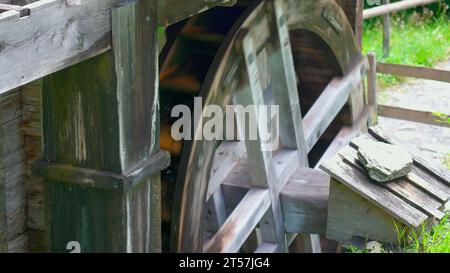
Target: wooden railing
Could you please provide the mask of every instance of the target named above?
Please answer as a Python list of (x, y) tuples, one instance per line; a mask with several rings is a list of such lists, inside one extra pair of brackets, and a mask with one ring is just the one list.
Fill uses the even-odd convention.
[(369, 53), (368, 56), (369, 63), (368, 86), (368, 95), (369, 105), (372, 105), (373, 114), (377, 113), (381, 116), (421, 123), (446, 127), (450, 127), (450, 125), (447, 120), (449, 116), (445, 114), (441, 116), (429, 111), (423, 111), (403, 108), (385, 105), (378, 105), (376, 98), (376, 73), (417, 78), (450, 83), (450, 71), (431, 68), (395, 64), (379, 63), (376, 62), (376, 58), (374, 53)]

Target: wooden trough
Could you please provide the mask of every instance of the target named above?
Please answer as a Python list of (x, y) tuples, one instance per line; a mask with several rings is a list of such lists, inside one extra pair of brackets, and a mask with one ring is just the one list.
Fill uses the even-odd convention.
[(386, 134), (378, 127), (373, 127), (365, 134), (352, 140), (350, 144), (338, 152), (335, 156), (323, 163), (321, 167), (332, 176), (329, 195), (327, 225), (326, 234), (327, 238), (344, 243), (348, 243), (353, 239), (359, 238), (393, 244), (399, 244), (398, 232), (404, 230), (415, 230), (445, 216), (443, 209), (450, 196), (450, 173), (431, 160), (426, 159), (409, 146), (408, 149), (414, 160), (412, 171), (408, 175), (385, 184), (380, 184), (371, 180), (357, 158), (357, 150), (363, 140), (372, 140), (401, 145), (397, 139)]

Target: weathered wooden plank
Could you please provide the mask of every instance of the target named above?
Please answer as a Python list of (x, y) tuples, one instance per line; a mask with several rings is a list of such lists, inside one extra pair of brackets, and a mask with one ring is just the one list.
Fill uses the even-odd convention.
[(450, 195), (448, 195), (441, 191), (432, 184), (424, 179), (423, 179), (413, 171), (407, 175), (407, 178), (411, 183), (420, 188), (424, 191), (433, 196), (440, 201), (444, 203), (447, 202), (450, 197)]
[(208, 186), (208, 191), (206, 196), (206, 200), (209, 200), (214, 193), (219, 188), (221, 183), (230, 175), (231, 171), (235, 168), (239, 161), (245, 154), (245, 143), (241, 141), (237, 142), (231, 142), (226, 141), (221, 144), (216, 150), (212, 168), (211, 169), (211, 175)]
[(43, 179), (32, 174), (32, 163), (36, 160), (40, 159), (42, 154), (42, 133), (41, 106), (42, 102), (41, 98), (42, 84), (42, 80), (37, 80), (21, 87), (22, 99), (22, 128), (24, 135), (24, 142), (26, 157), (25, 165), (26, 163), (25, 181), (27, 189), (27, 215), (28, 213), (27, 225), (29, 229), (28, 234), (30, 252), (45, 252), (44, 227), (44, 210), (43, 205), (44, 201), (43, 184)]
[(369, 19), (375, 17), (388, 14), (393, 13), (404, 10), (437, 2), (440, 0), (405, 0), (403, 1), (395, 2), (390, 4), (378, 6), (376, 7), (364, 10), (363, 14), (363, 18), (365, 19)]
[(361, 195), (376, 206), (380, 208), (409, 226), (417, 227), (429, 217), (390, 192), (388, 190), (373, 183), (366, 181), (366, 175), (353, 168), (341, 160), (340, 154), (335, 156), (321, 165), (321, 168), (334, 177), (353, 191)]
[(379, 115), (385, 117), (392, 118), (409, 121), (444, 127), (450, 127), (450, 125), (446, 122), (441, 120), (435, 113), (428, 111), (423, 111), (403, 108), (385, 105), (379, 105), (378, 108)]
[[(279, 189), (284, 185), (282, 181), (276, 181), (275, 167), (272, 160), (272, 151), (278, 147), (279, 143), (271, 143), (275, 145), (272, 150), (261, 139), (260, 131), (258, 132), (256, 140), (245, 140), (247, 154), (251, 168), (252, 185), (256, 187), (270, 188), (271, 208), (264, 216), (260, 226), (261, 230), (262, 240), (266, 242), (279, 244), (279, 251), (285, 252), (286, 248), (281, 207), (279, 200)], [(253, 105), (253, 114), (256, 118), (257, 127), (260, 128), (263, 122), (268, 122), (266, 117), (260, 117), (257, 111), (257, 107), (261, 105), (268, 105), (270, 101), (265, 101), (264, 96), (265, 87), (264, 82), (268, 79), (260, 77), (261, 73), (257, 60), (258, 60), (256, 43), (253, 38), (257, 36), (253, 27), (245, 36), (242, 41), (243, 55), (245, 59), (246, 73), (248, 77), (249, 87), (246, 91), (236, 95), (235, 104), (246, 106)], [(245, 117), (238, 117), (238, 130), (241, 135), (245, 135), (246, 130), (245, 121)], [(262, 25), (266, 31), (269, 25)], [(273, 138), (278, 136), (271, 135)]]
[(0, 3), (0, 11), (6, 11), (13, 10), (18, 11), (22, 8), (18, 5), (16, 5)]
[(194, 1), (172, 0), (158, 0), (158, 5), (160, 9), (160, 16), (158, 17), (158, 21), (159, 25), (167, 26), (176, 22), (187, 18), (196, 14), (204, 11), (215, 6), (228, 6), (236, 4), (236, 0), (199, 0)]
[(22, 96), (20, 90), (14, 90), (16, 91), (9, 92), (1, 96), (0, 101), (1, 112), (0, 119), (0, 124), (3, 124), (11, 121), (18, 118), (22, 115), (22, 111), (21, 100)]
[[(450, 196), (450, 185), (446, 184), (447, 183), (442, 183), (442, 180), (430, 173), (425, 169), (419, 166), (414, 166), (413, 164), (412, 174), (416, 176), (422, 180), (421, 184), (425, 182), (431, 187), (433, 188), (433, 193), (435, 194), (444, 200), (446, 197), (444, 196)], [(419, 180), (413, 178), (414, 182), (412, 183), (421, 183), (416, 181), (418, 181)], [(435, 191), (439, 193), (434, 193)], [(421, 187), (425, 187), (427, 186), (423, 186)]]
[[(159, 129), (157, 92), (158, 76), (157, 53), (157, 22), (148, 18), (157, 18), (157, 7), (154, 1), (128, 2), (112, 11), (112, 25), (114, 50), (44, 78), (43, 99), (44, 151), (41, 171), (47, 171), (44, 180), (46, 216), (46, 228), (49, 250), (56, 252), (66, 252), (67, 241), (79, 241), (82, 252), (157, 252), (161, 250), (160, 231), (160, 182), (157, 168), (163, 166), (153, 160), (160, 155), (158, 135)], [(115, 191), (110, 188), (98, 188), (91, 185), (100, 182), (114, 188), (117, 177), (126, 177), (136, 183), (123, 183), (124, 191)], [(85, 173), (96, 173), (91, 181), (82, 179)], [(58, 168), (62, 165), (70, 168)]]
[(367, 95), (368, 103), (370, 110), (370, 121), (371, 125), (375, 124), (376, 120), (376, 116), (378, 112), (377, 109), (378, 109), (377, 94), (377, 77), (376, 73), (377, 67), (376, 57), (375, 53), (371, 52), (367, 55), (369, 66), (369, 71), (367, 79), (367, 84), (368, 86), (367, 91), (368, 91)]
[(315, 168), (319, 168), (322, 163), (323, 162), (327, 160), (336, 154), (340, 149), (344, 147), (349, 143), (352, 138), (356, 136), (356, 132), (353, 130), (348, 126), (344, 126), (338, 133), (322, 156), (315, 166)]
[(220, 252), (223, 253), (237, 252), (252, 231), (253, 230), (270, 207), (271, 200), (270, 197), (269, 190), (265, 189), (251, 189), (245, 196), (221, 228), (211, 239), (206, 245), (205, 252), (216, 253)]
[(263, 242), (264, 243), (261, 243), (255, 251), (255, 253), (275, 253), (277, 250), (277, 244), (275, 244)]
[[(412, 206), (421, 211), (425, 213), (429, 216), (436, 217), (437, 219), (441, 219), (446, 215), (442, 212), (438, 210), (444, 205), (432, 196), (428, 195), (424, 192), (414, 186), (405, 179), (397, 179), (397, 180), (379, 186), (382, 186)], [(364, 173), (365, 171), (363, 167), (359, 165), (357, 154), (356, 150), (350, 147), (346, 147), (339, 152), (346, 162), (350, 163), (352, 167), (359, 170), (360, 172)]]
[[(409, 182), (435, 198), (441, 202), (441, 204), (446, 202), (450, 196), (450, 187), (447, 186), (438, 179), (429, 175), (424, 174), (424, 170), (420, 168), (417, 164), (413, 164), (412, 170), (406, 177), (409, 181)], [(374, 137), (369, 134), (365, 134), (351, 141), (351, 145), (355, 148), (358, 149), (360, 145), (364, 145), (364, 141), (370, 140), (377, 141)], [(354, 154), (352, 156), (356, 156)]]
[(377, 240), (381, 242), (386, 242), (394, 244), (398, 244), (398, 233), (396, 230), (395, 225), (401, 229), (403, 224), (384, 211), (375, 206), (369, 201), (362, 197), (357, 195), (353, 190), (336, 180), (332, 180), (330, 187), (330, 195), (328, 215), (327, 226), (327, 238), (342, 243), (348, 243), (354, 235), (369, 240)]
[(320, 234), (324, 235), (326, 232), (329, 190), (330, 180), (330, 176), (319, 170), (315, 170), (307, 168), (299, 168), (280, 192), (284, 218), (284, 224), (286, 232), (294, 233)]
[[(70, 2), (63, 0), (41, 0), (22, 7), (19, 11), (11, 10), (0, 14), (0, 53), (2, 57), (0, 61), (0, 74), (2, 78), (0, 86), (0, 93), (2, 93), (102, 53), (111, 48), (111, 9), (125, 1), (119, 0), (75, 1)], [(159, 0), (158, 5), (161, 11), (156, 19), (160, 25), (166, 26), (189, 16), (218, 5), (233, 3), (233, 1), (218, 0), (212, 1), (197, 0), (193, 1), (173, 0)], [(156, 20), (153, 16), (149, 14), (149, 20)], [(25, 9), (27, 13), (20, 13)]]
[(304, 126), (307, 149), (309, 151), (313, 148), (315, 144), (337, 115), (348, 100), (350, 92), (361, 82), (363, 74), (366, 69), (366, 59), (362, 59), (347, 75), (342, 78), (337, 78), (333, 79), (313, 105), (304, 118), (303, 122)]
[(273, 52), (270, 58), (269, 64), (271, 68), (269, 72), (271, 81), (273, 96), (274, 94), (274, 103), (280, 107), (280, 140), (284, 148), (297, 150), (301, 166), (308, 166), (308, 162), (300, 103), (299, 98), (293, 57), (286, 15), (284, 11), (285, 8), (284, 3), (277, 0), (273, 1), (272, 10), (273, 15), (271, 29), (275, 36), (273, 40)]

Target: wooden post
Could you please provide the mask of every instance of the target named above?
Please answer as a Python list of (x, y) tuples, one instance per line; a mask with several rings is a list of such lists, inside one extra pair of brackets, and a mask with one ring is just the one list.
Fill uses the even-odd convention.
[[(384, 57), (388, 57), (390, 52), (390, 14), (385, 14), (383, 20), (383, 49)], [(383, 0), (383, 4), (385, 5), (390, 3), (390, 0)]]
[(42, 89), (42, 80), (38, 80), (21, 87), (22, 99), (22, 128), (24, 135), (24, 147), (26, 158), (26, 166), (25, 179), (27, 190), (27, 200), (28, 228), (29, 240), (28, 247), (29, 251), (34, 253), (45, 251), (44, 232), (43, 193), (43, 182), (42, 178), (33, 176), (32, 171), (33, 162), (41, 158), (42, 154), (42, 101), (41, 97)]
[(368, 53), (369, 70), (368, 77), (368, 104), (370, 109), (370, 125), (374, 125), (375, 122), (376, 124), (377, 106), (377, 82), (376, 76), (377, 78), (376, 71), (376, 57), (375, 53)]
[[(308, 167), (309, 165), (307, 154), (308, 154), (303, 126), (303, 122), (300, 105), (294, 63), (290, 41), (289, 32), (286, 21), (285, 8), (282, 1), (278, 0), (273, 2), (274, 16), (274, 22), (271, 33), (275, 33), (274, 38), (274, 47), (277, 51), (271, 59), (271, 75), (275, 104), (279, 105), (280, 109), (280, 136), (284, 149), (297, 149), (299, 164), (304, 167)], [(304, 237), (305, 243), (309, 252), (320, 252), (320, 242), (315, 235), (305, 234)]]
[(55, 252), (79, 251), (84, 252), (160, 252), (160, 170), (168, 165), (168, 154), (159, 152), (159, 127), (157, 39), (157, 6), (154, 0), (139, 0), (112, 8), (112, 26), (113, 50), (44, 78), (43, 97), (43, 115), (44, 141), (43, 160), (36, 163), (35, 172), (44, 178), (45, 204), (45, 214), (48, 250)]
[(25, 170), (25, 153), (23, 147), (23, 134), (21, 128), (22, 117), (21, 100), (21, 94), (20, 90), (16, 89), (7, 93), (0, 95), (0, 252), (27, 252), (26, 215), (26, 188), (24, 180)]

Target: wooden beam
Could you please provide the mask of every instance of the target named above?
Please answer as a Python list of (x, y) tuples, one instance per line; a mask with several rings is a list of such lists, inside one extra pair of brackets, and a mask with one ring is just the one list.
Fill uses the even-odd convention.
[(283, 188), (280, 194), (285, 222), (284, 224), (286, 232), (291, 233), (326, 234), (326, 227), (328, 204), (328, 199), (330, 180), (330, 176), (322, 171), (306, 168), (299, 168), (294, 175), (290, 178), (288, 183)]
[(382, 63), (378, 62), (376, 68), (376, 72), (384, 74), (389, 74), (399, 76), (411, 77), (415, 78), (432, 80), (446, 82), (450, 83), (450, 71), (431, 68), (426, 67), (403, 65)]
[(216, 234), (214, 235), (206, 245), (205, 252), (216, 253), (233, 253), (238, 252), (240, 248), (251, 232), (253, 230), (270, 207), (271, 201), (269, 191), (268, 189), (251, 189), (246, 195)]
[(384, 15), (401, 11), (408, 9), (426, 5), (430, 4), (441, 1), (439, 0), (404, 0), (397, 2), (393, 3), (372, 8), (364, 10), (363, 14), (363, 18), (365, 19), (369, 19), (375, 17)]
[(209, 181), (207, 194), (206, 196), (206, 200), (209, 200), (219, 188), (221, 184), (230, 174), (237, 165), (242, 157), (244, 157), (245, 153), (245, 143), (242, 141), (228, 141), (222, 143), (216, 150), (212, 168), (211, 172), (211, 176)]
[[(267, 143), (263, 143), (259, 129), (256, 140), (250, 140), (248, 137), (245, 141), (247, 154), (250, 164), (252, 186), (266, 188), (270, 189), (271, 208), (264, 216), (260, 224), (262, 240), (269, 243), (278, 243), (278, 252), (284, 252), (287, 250), (283, 225), (283, 217), (279, 200), (279, 189), (288, 181), (277, 181), (274, 162), (272, 160), (273, 153), (279, 145), (279, 143), (269, 143), (275, 145), (274, 150), (270, 150)], [(257, 49), (256, 45), (260, 38), (260, 31), (268, 32), (268, 29), (255, 31), (254, 27), (247, 32), (242, 41), (243, 56), (245, 60), (246, 70), (246, 74), (249, 86), (245, 91), (237, 94), (234, 99), (235, 104), (244, 106), (253, 105), (251, 115), (257, 117), (256, 122), (259, 128), (263, 122), (267, 122), (266, 117), (259, 117), (257, 107), (266, 103), (264, 100), (264, 93), (263, 78), (259, 76), (261, 72), (257, 60)], [(245, 116), (237, 114), (239, 134), (245, 136), (246, 128)], [(276, 137), (272, 133), (272, 137)], [(293, 166), (294, 170), (297, 167)]]
[(304, 126), (307, 151), (311, 151), (311, 150), (319, 139), (347, 102), (351, 92), (362, 80), (367, 66), (365, 57), (345, 76), (342, 78), (334, 78), (321, 94), (304, 118), (303, 122)]
[(377, 97), (377, 78), (376, 71), (377, 69), (376, 54), (372, 52), (371, 52), (367, 55), (369, 66), (369, 70), (367, 78), (367, 86), (368, 84), (367, 92), (367, 96), (369, 111), (370, 125), (372, 125), (376, 123), (377, 110), (378, 106)]
[[(72, 1), (76, 4), (69, 4), (69, 1), (59, 0), (40, 0), (21, 7), (20, 10), (10, 10), (0, 14), (0, 73), (1, 77), (0, 86), (0, 94), (10, 90), (105, 52), (111, 48), (111, 9), (124, 1), (118, 0)], [(159, 26), (165, 26), (215, 6), (233, 2), (222, 0), (209, 1), (199, 0), (188, 1), (178, 0), (158, 0), (158, 7), (161, 11), (157, 18), (147, 17), (147, 21), (157, 20)]]
[(392, 118), (409, 121), (444, 127), (450, 127), (450, 126), (446, 120), (441, 120), (441, 118), (436, 115), (436, 113), (426, 111), (422, 111), (397, 107), (384, 105), (381, 105), (378, 107), (379, 115), (385, 117)]

